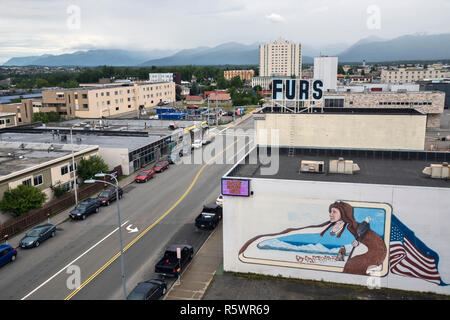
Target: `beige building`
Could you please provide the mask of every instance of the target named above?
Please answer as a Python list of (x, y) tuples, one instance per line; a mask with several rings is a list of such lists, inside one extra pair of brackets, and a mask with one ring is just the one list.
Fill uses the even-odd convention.
[(156, 107), (159, 102), (171, 102), (175, 101), (175, 82), (158, 83), (140, 82), (123, 82), (125, 83), (101, 85), (85, 85), (84, 87), (69, 89), (51, 90), (42, 92), (42, 109), (34, 108), (34, 112), (41, 110), (44, 112), (55, 111), (59, 113), (62, 118), (94, 118), (109, 117), (141, 109), (147, 109)]
[[(419, 150), (424, 150), (426, 123), (426, 116), (414, 110), (407, 110), (403, 113), (390, 113), (389, 110), (371, 113), (354, 111), (331, 113), (299, 113), (295, 114), (287, 113), (258, 113), (254, 115), (257, 139), (256, 145), (276, 145), (285, 147), (357, 148), (370, 149)], [(272, 129), (276, 130), (275, 135)]]
[(0, 128), (4, 128), (9, 127), (16, 126), (16, 120), (15, 113), (5, 112), (0, 112)]
[(407, 109), (412, 108), (426, 115), (427, 120), (426, 124), (428, 128), (440, 128), (440, 119), (443, 113), (444, 107), (445, 93), (438, 91), (397, 92), (387, 92), (350, 92), (324, 93), (324, 97), (323, 101), (313, 102), (311, 104), (305, 103), (306, 106), (343, 108), (379, 108), (402, 109)]
[(267, 44), (260, 45), (259, 48), (260, 68), (259, 75), (263, 77), (267, 76), (271, 77), (275, 76), (294, 76), (298, 78), (301, 77), (302, 60), (301, 45), (300, 43), (294, 43), (281, 38), (277, 40)]
[(233, 77), (238, 76), (239, 76), (242, 81), (251, 81), (254, 75), (254, 70), (225, 70), (224, 73), (224, 78), (227, 80), (231, 80)]
[(26, 124), (32, 122), (33, 112), (33, 104), (36, 101), (40, 101), (40, 99), (22, 99), (21, 103), (0, 104), (0, 112), (14, 113), (15, 121), (16, 125)]
[[(29, 185), (37, 187), (43, 191), (47, 196), (47, 201), (53, 199), (53, 192), (50, 186), (60, 186), (67, 190), (73, 189), (72, 145), (65, 144), (33, 143), (23, 142), (0, 142), (0, 143), (0, 201), (3, 197), (4, 192), (15, 188), (21, 184)], [(92, 156), (98, 155), (99, 146), (78, 145), (74, 145), (74, 153), (75, 163), (79, 163), (82, 158), (87, 159)]]
[(426, 79), (437, 79), (450, 78), (450, 70), (445, 68), (444, 68), (442, 64), (434, 64), (427, 68), (399, 68), (385, 69), (381, 71), (381, 81), (384, 83), (408, 83), (415, 82)]

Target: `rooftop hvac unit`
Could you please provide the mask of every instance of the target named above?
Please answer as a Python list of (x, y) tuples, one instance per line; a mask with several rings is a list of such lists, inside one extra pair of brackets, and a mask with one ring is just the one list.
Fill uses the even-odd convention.
[(430, 178), (445, 179), (450, 179), (450, 168), (448, 162), (444, 162), (441, 164), (432, 164), (428, 167), (424, 167), (426, 168), (421, 172), (427, 175), (432, 177)]
[(331, 173), (346, 174), (352, 174), (356, 171), (360, 170), (359, 166), (355, 163), (353, 163), (353, 160), (344, 160), (344, 158), (340, 158), (337, 160), (330, 160), (329, 168), (329, 172)]
[(306, 173), (305, 172), (319, 173), (323, 173), (325, 172), (325, 168), (324, 161), (318, 161), (302, 160), (300, 166), (300, 172)]

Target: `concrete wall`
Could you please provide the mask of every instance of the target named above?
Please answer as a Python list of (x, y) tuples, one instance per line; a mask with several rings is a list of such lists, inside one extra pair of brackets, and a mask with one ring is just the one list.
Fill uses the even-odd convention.
[[(271, 127), (279, 130), (279, 146), (302, 146), (348, 148), (395, 149), (404, 150), (424, 150), (426, 123), (426, 115), (386, 115), (352, 114), (316, 114), (265, 114), (265, 120), (255, 121), (257, 133), (257, 144), (266, 145), (266, 141), (270, 144)], [(291, 140), (291, 132), (294, 133)]]
[[(427, 254), (433, 251), (438, 255), (437, 270), (443, 282), (450, 283), (450, 253), (448, 249), (450, 221), (448, 215), (450, 204), (450, 188), (433, 188), (406, 186), (376, 185), (266, 179), (251, 179), (250, 185), (254, 195), (247, 197), (224, 196), (223, 240), (224, 270), (232, 272), (252, 273), (353, 284), (365, 286), (369, 285), (383, 287), (417, 291), (427, 291), (450, 295), (450, 286), (443, 286), (418, 278), (396, 274), (391, 269), (395, 265), (394, 257), (389, 254), (395, 236), (391, 228), (395, 223), (394, 218), (398, 219), (415, 237), (429, 248)], [(302, 254), (296, 251), (258, 248), (256, 244), (264, 246), (263, 239), (279, 237), (274, 235), (290, 228), (301, 228), (320, 224), (330, 220), (328, 207), (338, 199), (352, 204), (357, 211), (359, 206), (383, 215), (381, 229), (384, 234), (380, 237), (388, 250), (379, 271), (374, 271), (369, 275), (354, 274), (344, 271), (350, 257), (348, 255), (343, 262), (315, 260), (313, 264), (302, 259), (308, 256), (318, 260), (314, 253)], [(364, 253), (363, 239), (352, 256)], [(375, 215), (370, 223), (372, 230), (376, 230)], [(271, 237), (257, 238), (262, 235), (272, 235)], [(245, 245), (251, 244), (239, 255)], [(365, 210), (363, 215), (358, 222), (367, 214)]]
[(130, 173), (129, 150), (125, 148), (99, 148), (99, 154), (103, 159), (108, 166), (110, 170), (119, 165), (121, 165), (123, 174), (128, 176)]

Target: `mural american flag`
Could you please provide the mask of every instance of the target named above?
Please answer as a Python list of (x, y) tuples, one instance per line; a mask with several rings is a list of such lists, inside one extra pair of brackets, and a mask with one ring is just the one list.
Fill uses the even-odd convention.
[(390, 249), (390, 270), (393, 274), (422, 279), (436, 284), (437, 285), (444, 286), (449, 285), (442, 281), (438, 269), (439, 258), (438, 254), (425, 245), (421, 240), (416, 237), (414, 233), (409, 229), (392, 214)]

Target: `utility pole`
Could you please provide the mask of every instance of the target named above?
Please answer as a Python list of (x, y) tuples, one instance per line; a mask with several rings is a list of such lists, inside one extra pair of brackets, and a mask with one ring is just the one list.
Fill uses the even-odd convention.
[(215, 90), (216, 94), (216, 105), (215, 112), (216, 122), (216, 126), (218, 126), (218, 98), (217, 89)]

